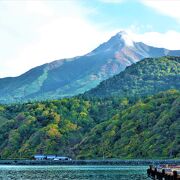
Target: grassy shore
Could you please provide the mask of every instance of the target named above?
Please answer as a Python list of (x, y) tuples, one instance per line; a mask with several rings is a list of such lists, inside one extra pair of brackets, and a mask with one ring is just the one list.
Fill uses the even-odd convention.
[(152, 164), (156, 165), (161, 164), (180, 164), (180, 160), (141, 160), (137, 159), (129, 160), (73, 160), (63, 161), (45, 160), (24, 160), (26, 159), (22, 160), (15, 159), (17, 160), (0, 160), (0, 165), (148, 165)]

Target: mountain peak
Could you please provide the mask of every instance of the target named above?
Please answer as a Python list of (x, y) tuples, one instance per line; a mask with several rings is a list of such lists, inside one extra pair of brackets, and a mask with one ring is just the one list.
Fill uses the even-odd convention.
[(97, 48), (94, 51), (93, 49), (93, 53), (96, 52), (105, 52), (114, 51), (118, 51), (125, 47), (134, 47), (135, 42), (133, 41), (131, 37), (128, 33), (124, 31), (121, 31), (119, 32), (113, 36), (106, 42), (102, 44)]
[(121, 31), (117, 33), (116, 36), (120, 38), (120, 40), (124, 42), (124, 45), (129, 46), (133, 46), (134, 44), (134, 42), (131, 37), (128, 33), (124, 31)]
[(120, 31), (116, 34), (119, 35), (128, 35), (128, 33), (127, 32), (122, 30), (123, 31)]

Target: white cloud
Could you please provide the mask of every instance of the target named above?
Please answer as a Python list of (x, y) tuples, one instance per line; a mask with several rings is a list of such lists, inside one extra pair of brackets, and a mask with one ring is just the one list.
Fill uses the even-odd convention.
[[(93, 24), (85, 17), (90, 14), (97, 13), (95, 9), (88, 9), (78, 3), (79, 1), (70, 0), (66, 1), (54, 1), (56, 0), (48, 1), (40, 0), (36, 1), (28, 0), (11, 0), (13, 1), (0, 0), (0, 77), (18, 75), (38, 65), (58, 59), (71, 57), (81, 55), (89, 52), (100, 44), (109, 39), (109, 38), (121, 29), (110, 31), (96, 24)], [(151, 32), (140, 34), (131, 32), (139, 32), (136, 26), (132, 26), (130, 32), (136, 41), (142, 41), (153, 46), (164, 47), (171, 49), (180, 49), (180, 33), (173, 31), (169, 31), (163, 34), (155, 32)], [(121, 2), (125, 0), (102, 0), (100, 1), (115, 3)], [(151, 27), (148, 27), (149, 31), (151, 31)], [(139, 27), (142, 29), (147, 27)]]
[(142, 2), (147, 6), (149, 6), (153, 8), (157, 11), (163, 14), (174, 18), (180, 22), (180, 1), (178, 0), (141, 0), (141, 2)]
[(68, 17), (69, 18), (58, 18), (39, 28), (39, 35), (38, 39), (30, 43), (23, 47), (19, 48), (17, 52), (16, 57), (13, 61), (15, 64), (20, 61), (21, 65), (21, 71), (24, 71), (24, 68), (29, 69), (29, 67), (36, 66), (53, 60), (81, 55), (87, 53), (97, 46), (105, 40), (111, 35), (107, 32), (102, 33), (96, 29), (92, 26), (81, 19), (76, 19)]
[(130, 30), (127, 32), (130, 34), (134, 41), (139, 42), (144, 42), (146, 44), (156, 47), (161, 47), (166, 48), (172, 50), (179, 50), (180, 48), (180, 43), (179, 45), (180, 39), (180, 32), (178, 32), (171, 30), (164, 33), (154, 32), (148, 32), (141, 34), (135, 33)]
[(26, 71), (35, 66), (58, 59), (71, 57), (81, 55), (87, 53), (104, 41), (108, 39), (112, 34), (91, 23), (86, 19), (86, 15), (90, 13), (97, 13), (92, 9), (87, 9), (81, 6), (77, 1), (70, 0), (68, 1), (4, 1), (0, 2), (0, 52), (0, 77), (7, 76), (13, 76), (18, 75)]

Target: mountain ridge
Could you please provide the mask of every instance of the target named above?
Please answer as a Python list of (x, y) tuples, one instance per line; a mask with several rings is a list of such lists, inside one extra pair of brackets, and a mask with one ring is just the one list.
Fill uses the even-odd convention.
[[(128, 43), (133, 46), (127, 46), (122, 36), (128, 36), (123, 32), (121, 32), (110, 38), (110, 40), (102, 44), (95, 49), (89, 53), (85, 55), (67, 59), (53, 61), (53, 62), (44, 64), (40, 66), (36, 67), (17, 77), (11, 77), (0, 79), (0, 103), (23, 102), (33, 100), (58, 99), (59, 98), (73, 96), (82, 93), (95, 87), (102, 81), (111, 77), (117, 74), (122, 71), (127, 67), (137, 62), (146, 57), (157, 57), (165, 55), (173, 55), (180, 56), (180, 51), (177, 50), (173, 51), (162, 48), (157, 48), (150, 46), (143, 44), (145, 43), (138, 42)], [(126, 41), (132, 41), (127, 38), (129, 37), (125, 37)]]

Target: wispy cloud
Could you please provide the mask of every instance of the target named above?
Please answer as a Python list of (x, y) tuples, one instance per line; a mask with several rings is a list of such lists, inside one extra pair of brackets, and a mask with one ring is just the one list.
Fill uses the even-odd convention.
[(158, 12), (163, 14), (174, 18), (180, 23), (180, 1), (178, 0), (140, 0), (143, 4), (150, 7), (155, 9)]
[(144, 42), (146, 44), (156, 47), (162, 47), (167, 49), (176, 50), (180, 49), (180, 44), (179, 46), (180, 38), (180, 32), (175, 31), (171, 30), (168, 31), (164, 33), (154, 32), (156, 31), (143, 33), (142, 34), (136, 33), (130, 29), (128, 30), (126, 30), (132, 38), (134, 41), (139, 42)]
[(116, 4), (121, 3), (125, 0), (99, 0), (100, 2), (105, 3), (115, 3)]

